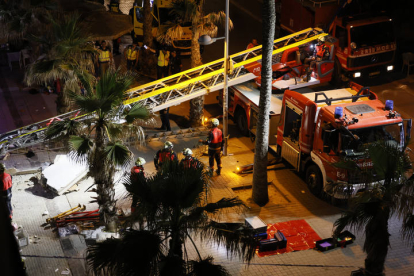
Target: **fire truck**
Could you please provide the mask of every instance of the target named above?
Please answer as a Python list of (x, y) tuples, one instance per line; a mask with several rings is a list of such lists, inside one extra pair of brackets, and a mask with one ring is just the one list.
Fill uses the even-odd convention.
[[(404, 121), (400, 114), (394, 110), (392, 101), (386, 101), (385, 106), (369, 88), (351, 82), (349, 88), (345, 88), (327, 91), (303, 93), (287, 90), (282, 94), (272, 94), (271, 100), (269, 130), (269, 149), (282, 158), (299, 172), (304, 173), (306, 182), (310, 191), (316, 195), (326, 193), (334, 199), (344, 199), (355, 194), (365, 187), (361, 174), (337, 167), (335, 164), (346, 159), (356, 161), (361, 168), (372, 169), (372, 162), (363, 157), (365, 146), (377, 140), (382, 139), (402, 149), (409, 138), (411, 127), (411, 120)], [(253, 80), (229, 88), (229, 114), (233, 115), (238, 126), (244, 132), (250, 132), (253, 138), (256, 133), (256, 127), (259, 109), (260, 88)]]
[[(164, 31), (176, 21), (176, 17), (171, 13), (173, 0), (154, 0), (150, 2), (152, 3), (151, 12), (153, 18), (152, 27), (153, 36), (156, 37), (163, 31)], [(183, 55), (191, 55), (191, 41), (192, 37), (191, 24), (189, 21), (184, 23), (179, 23), (182, 27), (183, 32), (180, 40), (174, 40), (172, 43), (174, 50), (178, 51)], [(143, 38), (143, 28), (144, 14), (142, 6), (133, 6), (134, 12), (133, 16), (134, 26), (133, 34), (135, 38), (142, 42)]]
[[(310, 69), (310, 78), (305, 81), (305, 58), (314, 55), (317, 47), (317, 39), (313, 36), (316, 34), (309, 34), (309, 32), (298, 32), (293, 35), (289, 35), (282, 38), (280, 42), (275, 41), (274, 46), (276, 50), (281, 48), (290, 43), (294, 44), (299, 41), (298, 46), (293, 46), (280, 53), (273, 55), (272, 60), (272, 86), (273, 90), (278, 90), (282, 91), (288, 89), (296, 89), (323, 83), (331, 81), (334, 70), (334, 61), (336, 50), (338, 47), (338, 40), (330, 35), (324, 34), (326, 47), (329, 49), (329, 57), (323, 60), (316, 62), (315, 67)], [(260, 60), (244, 65), (248, 71), (256, 75), (256, 82), (260, 87), (261, 81), (261, 73), (262, 65)], [(323, 30), (319, 28), (313, 28), (314, 32), (322, 34)], [(300, 42), (307, 39), (305, 44)]]
[(392, 19), (381, 13), (367, 13), (350, 16), (345, 14), (350, 14), (350, 7), (353, 3), (347, 4), (353, 1), (322, 0), (281, 0), (280, 25), (281, 29), (289, 33), (292, 33), (308, 27), (322, 27), (338, 40), (338, 45), (335, 51), (333, 80), (338, 83), (343, 76), (350, 78), (372, 77), (395, 70), (393, 65), (396, 48)]

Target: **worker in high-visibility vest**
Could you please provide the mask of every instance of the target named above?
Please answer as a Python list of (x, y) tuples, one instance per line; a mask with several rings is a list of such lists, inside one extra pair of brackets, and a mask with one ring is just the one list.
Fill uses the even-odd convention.
[(211, 173), (215, 172), (214, 171), (214, 161), (215, 159), (218, 167), (216, 171), (217, 175), (221, 174), (222, 165), (221, 160), (221, 153), (223, 149), (224, 145), (224, 136), (222, 132), (218, 127), (219, 123), (218, 119), (212, 118), (211, 123), (212, 127), (208, 135), (207, 141), (199, 140), (200, 143), (207, 144), (208, 146), (209, 165)]
[(110, 63), (113, 59), (110, 49), (107, 46), (106, 42), (102, 40), (101, 45), (101, 49), (98, 50), (98, 63), (97, 65), (99, 69), (100, 76), (102, 77), (108, 69), (110, 64)]
[(129, 46), (125, 49), (124, 54), (127, 64), (127, 70), (130, 70), (136, 67), (138, 63), (139, 51), (139, 47), (138, 47), (136, 42), (133, 42), (133, 44)]
[(257, 39), (252, 39), (251, 43), (249, 43), (246, 49), (254, 48), (254, 47), (258, 46), (258, 42)]
[(150, 50), (150, 51), (156, 54), (157, 58), (157, 79), (160, 79), (169, 75), (169, 64), (170, 52), (168, 51), (166, 46), (162, 46), (161, 49), (159, 49), (155, 50), (149, 47), (146, 48)]
[(2, 183), (2, 196), (7, 207), (9, 218), (12, 219), (13, 210), (12, 207), (11, 203), (12, 193), (12, 179), (10, 175), (6, 173), (5, 172), (5, 167), (1, 162), (0, 165), (0, 180)]

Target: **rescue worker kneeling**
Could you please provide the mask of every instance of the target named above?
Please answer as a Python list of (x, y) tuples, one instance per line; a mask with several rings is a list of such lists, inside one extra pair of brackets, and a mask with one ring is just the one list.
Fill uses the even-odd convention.
[(191, 149), (189, 148), (185, 148), (182, 153), (185, 157), (180, 161), (180, 165), (183, 166), (184, 169), (195, 168), (202, 168), (202, 163), (196, 158), (192, 156), (193, 153)]
[(158, 151), (154, 157), (154, 163), (155, 167), (157, 170), (161, 169), (164, 163), (169, 162), (175, 161), (176, 163), (178, 160), (177, 156), (174, 151), (173, 153), (172, 147), (173, 149), (173, 145), (170, 141), (166, 141), (164, 144), (164, 148), (163, 149)]
[[(130, 178), (131, 182), (134, 181), (138, 180), (139, 177), (145, 177), (145, 174), (143, 165), (146, 164), (146, 160), (144, 158), (140, 157), (136, 159), (135, 166), (131, 168), (131, 173)], [(138, 203), (138, 202), (137, 198), (133, 196), (132, 201), (131, 207), (131, 211), (132, 213), (135, 212), (135, 209)]]
[(221, 153), (223, 149), (224, 143), (224, 137), (222, 132), (218, 127), (219, 123), (218, 119), (213, 118), (211, 121), (212, 128), (209, 133), (206, 141), (200, 140), (198, 141), (201, 143), (208, 145), (208, 149), (209, 163), (210, 171), (213, 172), (214, 170), (214, 161), (215, 159), (218, 167), (216, 171), (217, 175), (220, 175), (221, 173), (222, 166), (221, 161)]

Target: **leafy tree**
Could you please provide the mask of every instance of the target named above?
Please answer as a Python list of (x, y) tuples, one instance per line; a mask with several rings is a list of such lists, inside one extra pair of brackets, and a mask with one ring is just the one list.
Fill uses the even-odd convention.
[[(414, 239), (414, 184), (413, 180), (406, 177), (406, 172), (412, 166), (407, 154), (398, 147), (395, 141), (379, 141), (368, 146), (365, 158), (372, 161), (373, 165), (373, 169), (362, 169), (353, 161), (347, 161), (349, 170), (357, 171), (365, 180), (367, 187), (364, 191), (357, 194), (354, 198), (350, 199), (349, 207), (335, 223), (335, 230), (334, 234), (337, 235), (346, 227), (350, 227), (357, 231), (364, 229), (366, 238), (363, 249), (367, 254), (365, 261), (365, 275), (383, 275), (384, 266), (390, 244), (388, 225), (389, 218), (394, 215), (402, 221), (401, 233), (403, 238), (412, 243)], [(352, 162), (354, 166), (349, 166)]]
[(87, 162), (89, 166), (89, 175), (94, 178), (97, 196), (96, 201), (99, 206), (101, 218), (105, 223), (108, 231), (115, 232), (117, 224), (116, 202), (114, 198), (115, 192), (113, 179), (117, 166), (125, 169), (129, 166), (133, 153), (122, 143), (129, 139), (135, 137), (137, 141), (143, 138), (143, 129), (138, 125), (149, 118), (149, 111), (138, 103), (130, 108), (123, 105), (124, 93), (132, 83), (133, 79), (130, 75), (123, 75), (118, 71), (107, 70), (109, 71), (99, 80), (93, 90), (88, 90), (84, 96), (72, 92), (68, 95), (85, 114), (84, 119), (76, 122), (68, 120), (51, 124), (46, 133), (46, 139), (55, 138), (64, 135), (69, 136), (70, 155), (76, 162)]
[(47, 54), (45, 58), (30, 65), (25, 76), (25, 81), (28, 85), (39, 84), (46, 84), (59, 80), (63, 83), (63, 92), (59, 95), (58, 102), (58, 112), (63, 113), (68, 112), (69, 99), (67, 96), (70, 91), (80, 92), (80, 84), (84, 83), (88, 86), (84, 88), (90, 92), (90, 85), (94, 80), (93, 72), (94, 72), (93, 58), (96, 53), (93, 44), (87, 42), (92, 40), (86, 35), (78, 14), (70, 14), (64, 16), (61, 20), (56, 20), (50, 16), (49, 21), (51, 25), (51, 32), (39, 37), (33, 38), (44, 47)]
[[(204, 0), (175, 0), (173, 4), (172, 12), (178, 19), (175, 23), (158, 37), (159, 40), (168, 44), (172, 44), (172, 41), (180, 39), (183, 32), (182, 29), (182, 25), (187, 22), (191, 22), (192, 37), (191, 46), (191, 67), (193, 68), (202, 65), (200, 50), (200, 46), (198, 42), (199, 37), (203, 35), (209, 35), (213, 37), (217, 35), (217, 31), (218, 29), (217, 24), (225, 25), (225, 13), (222, 11), (215, 13), (210, 13), (206, 15), (203, 13)], [(204, 97), (198, 97), (190, 101), (190, 119), (191, 125), (196, 126), (202, 125), (204, 101)], [(230, 20), (229, 28), (232, 29), (233, 25)]]
[[(242, 202), (236, 198), (223, 198), (216, 202), (209, 201), (209, 193), (208, 189), (209, 175), (207, 171), (201, 168), (185, 168), (177, 162), (164, 164), (163, 169), (156, 174), (145, 177), (141, 175), (134, 177), (124, 183), (128, 192), (138, 202), (132, 217), (137, 229), (126, 231), (121, 239), (107, 241), (89, 248), (87, 258), (89, 266), (96, 273), (109, 271), (115, 275), (228, 275), (227, 271), (220, 265), (214, 265), (212, 256), (202, 257), (199, 250), (194, 242), (194, 238), (200, 237), (202, 241), (213, 241), (226, 247), (230, 256), (239, 256), (248, 262), (254, 257), (257, 242), (253, 230), (246, 228), (242, 224), (220, 223), (214, 220), (227, 208), (242, 207)], [(187, 253), (190, 247), (194, 248), (198, 256), (197, 260), (190, 260)]]
[(262, 9), (263, 27), (263, 46), (262, 63), (261, 80), (262, 78), (260, 93), (259, 107), (255, 145), (254, 167), (253, 174), (253, 182), (252, 197), (256, 204), (263, 206), (269, 201), (268, 194), (267, 166), (268, 160), (268, 149), (269, 123), (270, 101), (272, 90), (272, 56), (275, 27), (276, 18), (275, 11), (275, 1), (264, 1)]

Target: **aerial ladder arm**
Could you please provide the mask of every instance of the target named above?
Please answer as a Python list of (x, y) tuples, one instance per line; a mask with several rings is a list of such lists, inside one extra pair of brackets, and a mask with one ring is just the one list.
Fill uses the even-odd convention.
[[(224, 58), (214, 61), (150, 83), (132, 88), (125, 92), (124, 106), (138, 103), (148, 108), (153, 112), (170, 107), (217, 90), (223, 89), (224, 81)], [(53, 118), (49, 119), (5, 133), (0, 134), (0, 155), (13, 150), (30, 146), (44, 142), (45, 138), (45, 131)], [(246, 69), (245, 65), (255, 62), (260, 62), (262, 58), (262, 46), (260, 45), (237, 53), (229, 56), (232, 63), (233, 71), (228, 76), (228, 85), (231, 86), (251, 80), (257, 77)], [(309, 28), (299, 32), (274, 40), (274, 46), (273, 55), (279, 55), (288, 49), (306, 44), (320, 37), (328, 35), (317, 28)], [(67, 119), (76, 120), (82, 120), (94, 114), (83, 114), (79, 109), (65, 114), (54, 117), (63, 120)]]

